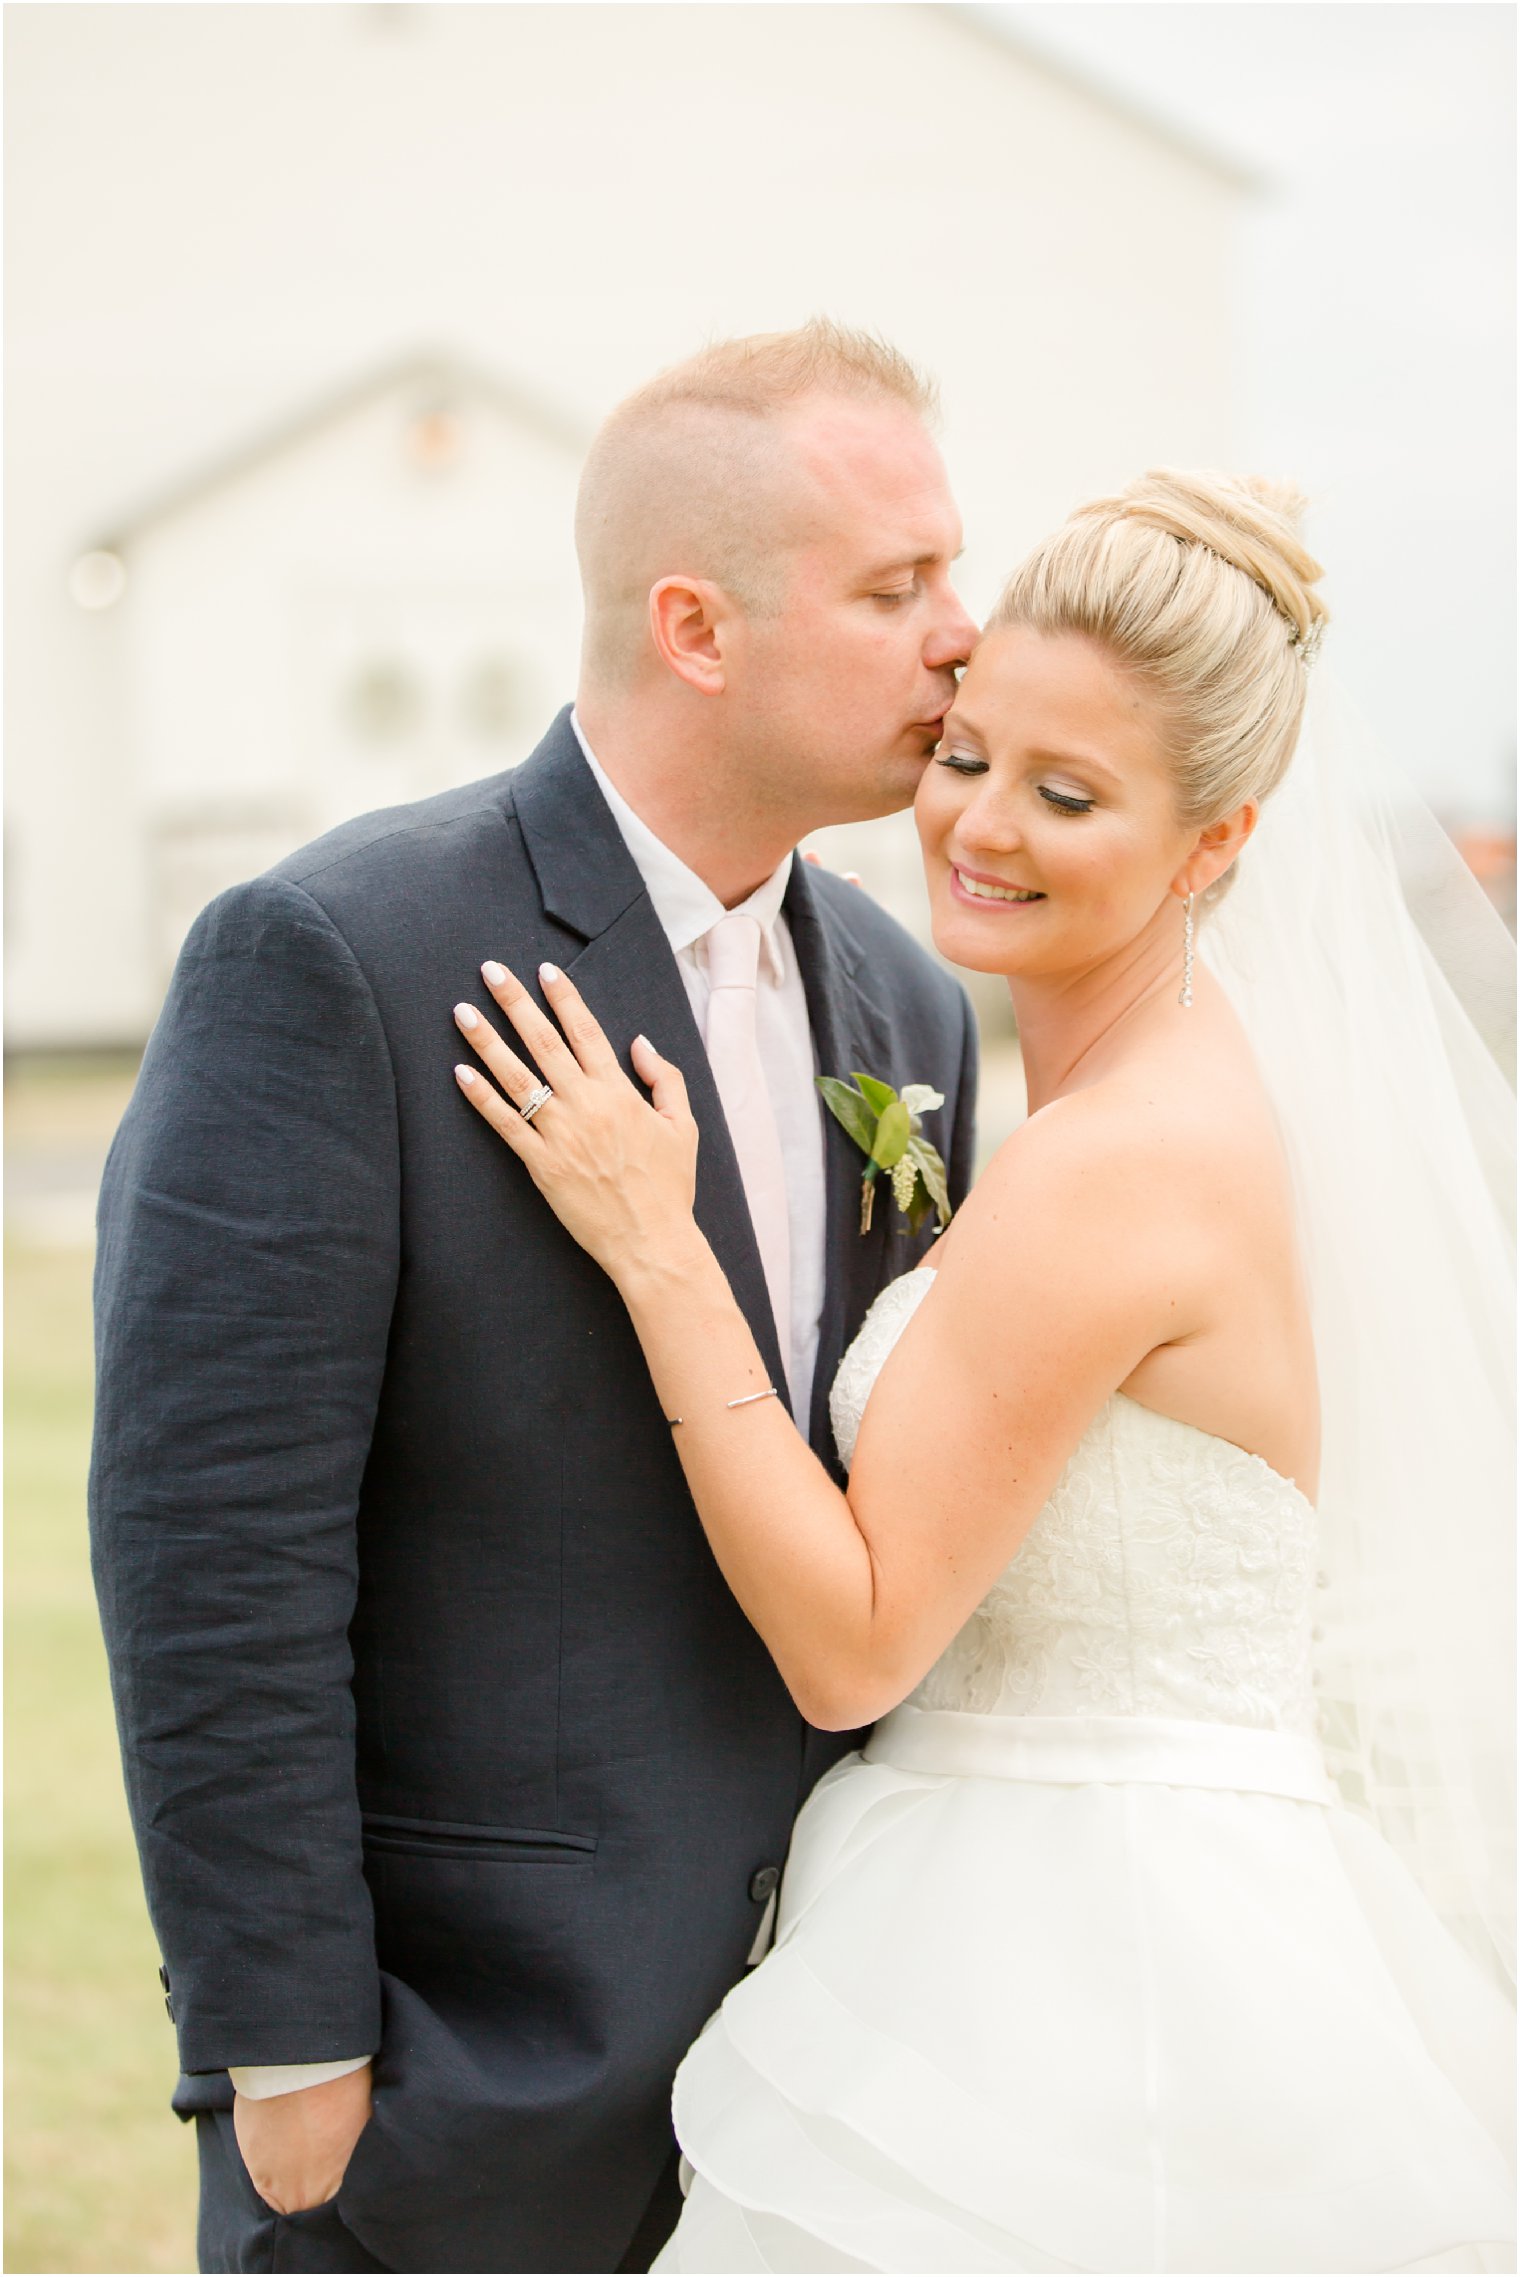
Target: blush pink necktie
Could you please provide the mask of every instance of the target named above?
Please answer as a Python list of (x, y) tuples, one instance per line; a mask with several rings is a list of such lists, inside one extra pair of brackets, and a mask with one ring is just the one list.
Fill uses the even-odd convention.
[(709, 993), (704, 1042), (733, 1143), (765, 1273), (782, 1353), (788, 1370), (791, 1363), (789, 1207), (779, 1135), (757, 1043), (756, 992), (761, 929), (754, 915), (737, 911), (720, 919), (707, 933)]

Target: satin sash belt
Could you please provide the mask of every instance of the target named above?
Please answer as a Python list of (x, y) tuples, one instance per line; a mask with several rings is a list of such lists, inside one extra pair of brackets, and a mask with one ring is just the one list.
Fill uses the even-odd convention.
[(1316, 1742), (1308, 1736), (1250, 1726), (1149, 1716), (1006, 1716), (920, 1709), (905, 1704), (890, 1712), (875, 1727), (863, 1750), (864, 1760), (914, 1772), (1070, 1784), (1135, 1782), (1268, 1793), (1324, 1805), (1337, 1800)]

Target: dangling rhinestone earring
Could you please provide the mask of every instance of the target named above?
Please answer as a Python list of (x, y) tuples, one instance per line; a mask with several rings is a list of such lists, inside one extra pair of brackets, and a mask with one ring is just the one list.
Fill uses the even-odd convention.
[(1185, 902), (1184, 965), (1183, 982), (1178, 1001), (1183, 1008), (1191, 1007), (1193, 1002), (1194, 954), (1195, 923), (1194, 918), (1194, 896), (1190, 891)]

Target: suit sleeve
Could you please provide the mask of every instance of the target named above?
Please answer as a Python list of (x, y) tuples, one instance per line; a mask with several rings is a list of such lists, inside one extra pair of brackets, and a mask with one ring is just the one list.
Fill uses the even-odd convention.
[(948, 1183), (953, 1208), (959, 1208), (972, 1185), (976, 1163), (976, 1120), (979, 1074), (979, 1035), (973, 1006), (964, 991), (960, 991), (963, 1025), (962, 1061), (956, 1091), (950, 1155), (947, 1165)]
[(318, 903), (291, 882), (267, 877), (213, 902), (189, 936), (102, 1183), (96, 1280), (97, 1408), (91, 1479), (92, 1553), (134, 1826), (186, 2071), (347, 2058), (380, 2044), (379, 1988), (369, 1893), (362, 1873), (349, 1632), (357, 1591), (356, 1513), (382, 1378), (399, 1258), (399, 1177), (395, 1090), (382, 1024), (357, 961)]

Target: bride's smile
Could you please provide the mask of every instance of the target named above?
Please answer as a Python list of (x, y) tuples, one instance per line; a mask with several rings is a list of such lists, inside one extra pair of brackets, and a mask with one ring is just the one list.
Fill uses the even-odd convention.
[(984, 876), (951, 864), (951, 887), (957, 898), (1008, 903), (1024, 906), (1046, 899), (1044, 892)]

